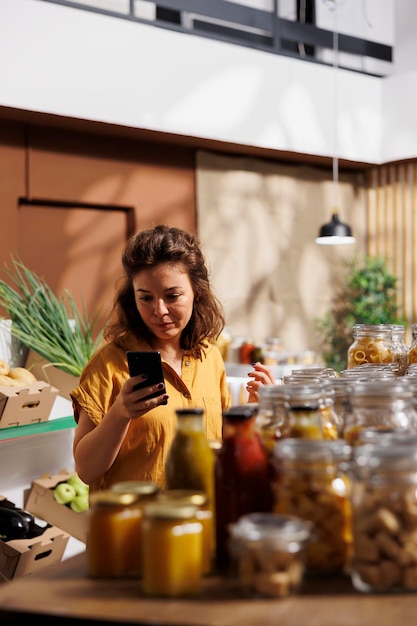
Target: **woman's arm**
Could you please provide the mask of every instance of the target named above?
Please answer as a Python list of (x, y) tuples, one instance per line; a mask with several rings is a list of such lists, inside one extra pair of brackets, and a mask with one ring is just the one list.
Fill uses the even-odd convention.
[(146, 379), (141, 375), (128, 379), (123, 385), (114, 403), (98, 425), (94, 424), (84, 409), (80, 409), (77, 426), (75, 430), (73, 449), (76, 472), (85, 483), (91, 484), (105, 473), (113, 464), (129, 428), (130, 421), (141, 417), (147, 412), (160, 404), (166, 404), (167, 397), (165, 393), (155, 398), (143, 400), (145, 396), (159, 389), (159, 385), (148, 386), (134, 391), (133, 386)]

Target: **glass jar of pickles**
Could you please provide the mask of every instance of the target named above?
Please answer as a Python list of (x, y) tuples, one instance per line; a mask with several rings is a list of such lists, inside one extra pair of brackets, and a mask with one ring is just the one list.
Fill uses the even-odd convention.
[(274, 454), (276, 465), (276, 479), (274, 497), (274, 513), (296, 516), (312, 523), (310, 540), (306, 548), (306, 573), (320, 575), (347, 573), (351, 554), (351, 524), (349, 494), (349, 482), (346, 465), (350, 457), (350, 447), (342, 440), (310, 440), (289, 438), (280, 441), (275, 445)]
[(142, 527), (143, 535), (143, 572), (142, 581), (144, 594), (151, 596), (171, 597), (195, 595), (200, 592), (203, 572), (203, 526), (196, 516), (198, 507), (187, 503), (167, 501), (160, 501), (145, 505)]
[(245, 595), (252, 597), (281, 597), (297, 593), (303, 580), (305, 565), (305, 548), (310, 535), (310, 523), (293, 516), (271, 513), (255, 513), (243, 516), (230, 528), (231, 573), (238, 585)]
[(139, 575), (141, 568), (141, 535), (142, 507), (140, 503), (140, 495), (133, 492), (119, 492), (109, 489), (90, 493), (90, 505), (88, 513), (88, 526), (86, 543), (87, 573), (90, 578), (119, 578)]
[(353, 341), (348, 350), (347, 361), (347, 368), (350, 369), (365, 363), (377, 364), (392, 363), (393, 359), (392, 330), (391, 325), (385, 324), (374, 325), (370, 324), (355, 324), (352, 329)]
[(417, 591), (417, 457), (415, 441), (398, 443), (392, 440), (390, 445), (369, 444), (359, 445), (353, 449), (351, 468), (351, 493), (353, 544), (353, 556), (351, 570), (352, 585), (360, 592), (392, 592)]
[(196, 514), (196, 519), (202, 524), (203, 532), (203, 575), (211, 573), (213, 565), (214, 553), (214, 538), (215, 538), (213, 514), (211, 509), (208, 505), (208, 499), (206, 494), (202, 491), (172, 489), (163, 491), (159, 493), (157, 499), (158, 501), (192, 505), (197, 507)]

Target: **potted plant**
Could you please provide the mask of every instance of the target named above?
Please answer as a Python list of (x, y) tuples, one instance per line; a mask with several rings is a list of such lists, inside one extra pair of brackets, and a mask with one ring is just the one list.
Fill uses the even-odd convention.
[[(12, 266), (5, 265), (5, 272), (10, 281), (0, 280), (0, 305), (6, 312), (11, 322), (10, 331), (24, 346), (47, 362), (48, 366), (52, 366), (73, 377), (75, 383), (85, 365), (102, 341), (102, 330), (94, 336), (94, 329), (97, 317), (90, 321), (85, 310), (80, 311), (76, 305), (70, 292), (66, 290), (60, 299), (55, 295), (45, 280), (27, 267), (20, 259), (12, 257)], [(47, 375), (46, 380), (50, 382)]]
[(316, 320), (316, 328), (322, 338), (323, 351), (322, 355), (327, 367), (331, 367), (339, 372), (347, 367), (347, 356), (349, 347), (352, 342), (352, 329), (355, 324), (400, 324), (405, 323), (400, 318), (396, 301), (397, 278), (387, 270), (386, 263), (382, 257), (366, 257), (360, 258), (355, 258), (348, 263), (348, 268), (344, 283), (337, 288), (334, 295), (330, 311), (322, 318)]

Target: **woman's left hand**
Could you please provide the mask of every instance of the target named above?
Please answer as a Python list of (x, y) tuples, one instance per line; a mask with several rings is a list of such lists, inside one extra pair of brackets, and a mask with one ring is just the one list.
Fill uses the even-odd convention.
[(249, 394), (248, 402), (259, 402), (259, 388), (264, 385), (271, 385), (276, 384), (275, 378), (269, 368), (265, 365), (259, 362), (252, 364), (253, 370), (247, 374), (252, 380), (248, 383), (246, 388)]

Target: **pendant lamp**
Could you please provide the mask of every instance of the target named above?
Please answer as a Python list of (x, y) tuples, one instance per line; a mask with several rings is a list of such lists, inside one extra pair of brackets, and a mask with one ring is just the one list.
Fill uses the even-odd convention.
[[(335, 147), (332, 161), (333, 169), (333, 192), (335, 205), (330, 222), (327, 223), (320, 227), (319, 235), (315, 240), (317, 244), (324, 245), (341, 245), (354, 243), (355, 239), (350, 226), (340, 221), (337, 206), (339, 179), (339, 173), (338, 160)], [(331, 0), (331, 4), (333, 4), (334, 16), (333, 45), (333, 72), (335, 81), (334, 114), (334, 142), (336, 145), (337, 129), (336, 121), (337, 113), (337, 90), (336, 81), (338, 66), (337, 60), (338, 54), (338, 34), (336, 14), (337, 10), (336, 5), (338, 0)]]

